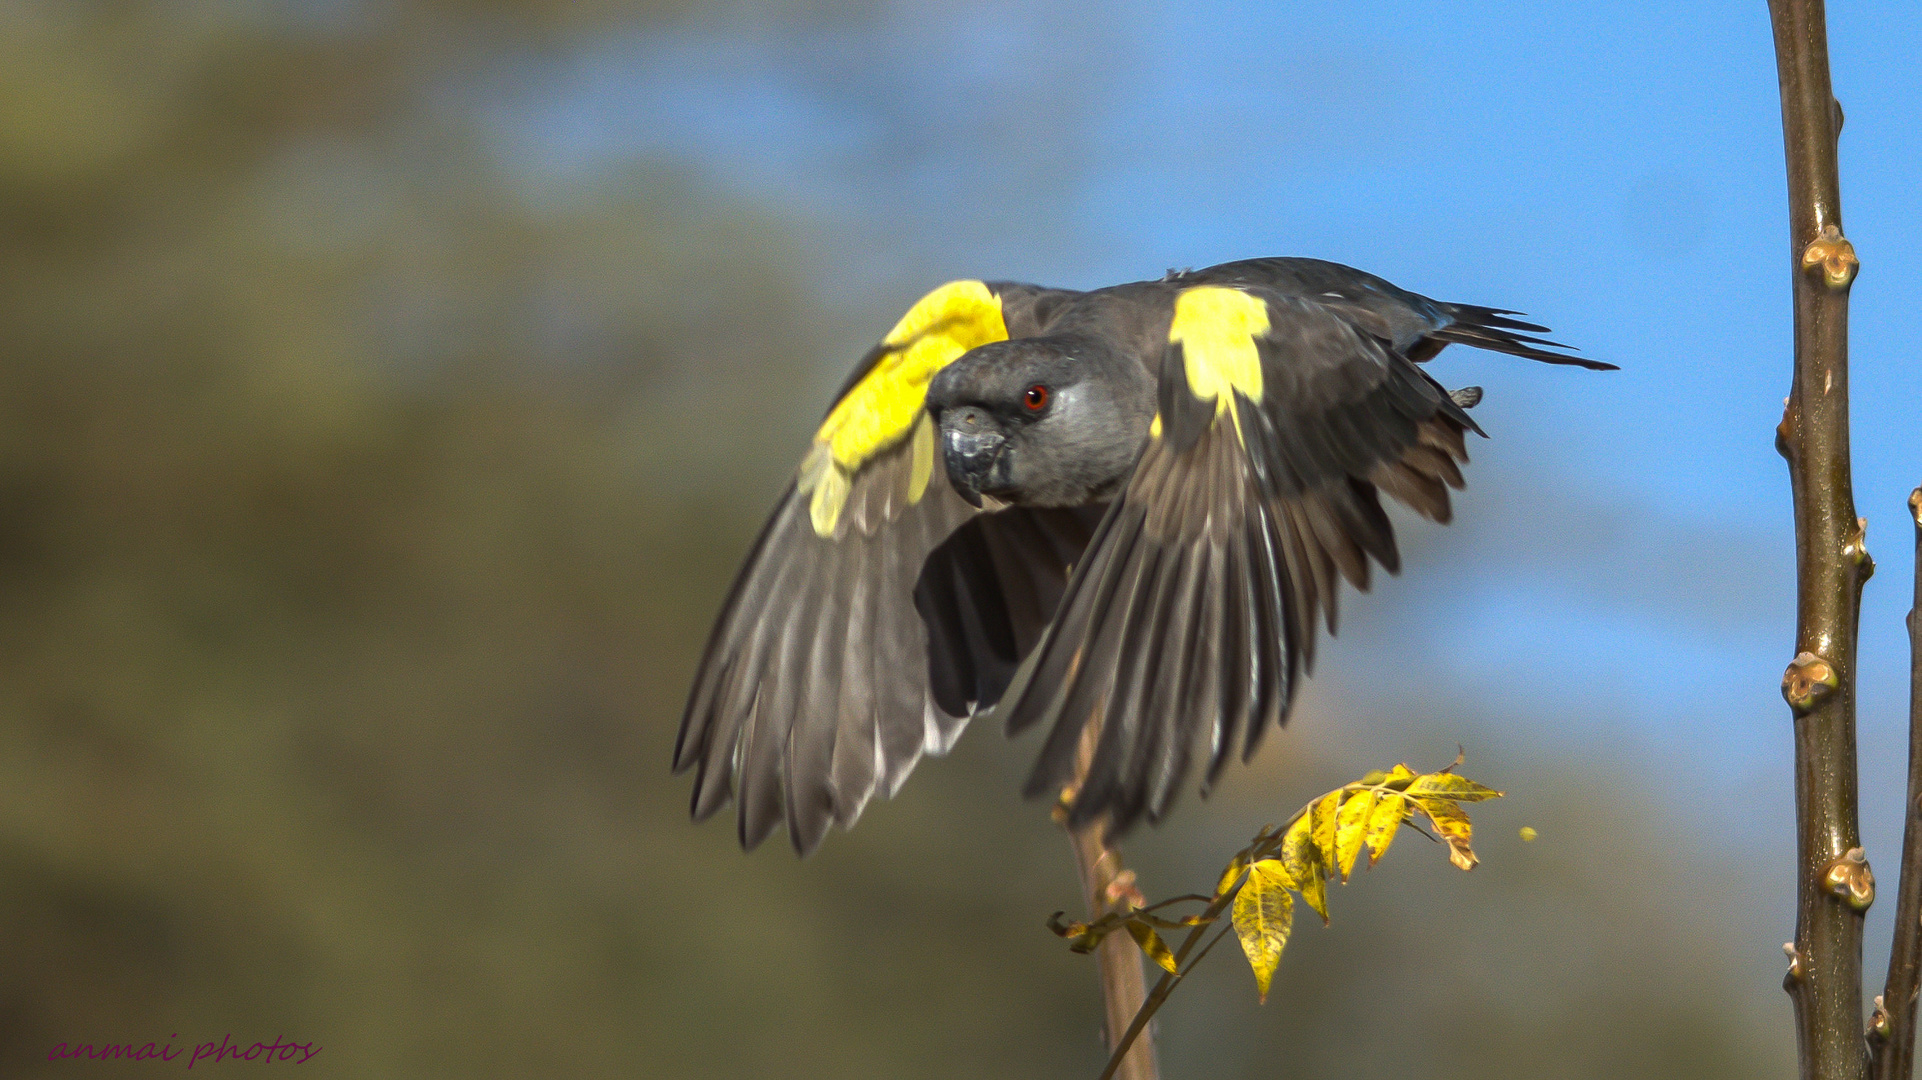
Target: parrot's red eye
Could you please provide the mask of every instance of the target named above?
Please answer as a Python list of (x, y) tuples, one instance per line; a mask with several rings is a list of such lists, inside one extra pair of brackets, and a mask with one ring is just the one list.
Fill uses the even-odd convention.
[(1029, 387), (1023, 394), (1023, 403), (1030, 412), (1038, 412), (1046, 408), (1051, 396), (1048, 386), (1036, 384)]

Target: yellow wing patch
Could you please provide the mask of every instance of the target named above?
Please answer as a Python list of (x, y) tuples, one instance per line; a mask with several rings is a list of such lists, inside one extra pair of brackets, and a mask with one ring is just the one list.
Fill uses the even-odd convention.
[(1256, 339), (1266, 334), (1270, 327), (1267, 304), (1260, 298), (1234, 288), (1206, 286), (1187, 289), (1178, 295), (1169, 333), (1169, 343), (1182, 345), (1185, 372), (1190, 389), (1198, 399), (1217, 401), (1217, 415), (1229, 413), (1240, 433), (1240, 420), (1233, 404), (1234, 390), (1259, 403), (1263, 393), (1263, 376)]
[(913, 435), (909, 503), (921, 499), (932, 472), (934, 444), (932, 426), (915, 424), (922, 414), (928, 384), (939, 370), (972, 348), (1009, 337), (999, 300), (980, 280), (962, 280), (943, 285), (919, 300), (881, 341), (885, 351), (870, 371), (835, 404), (815, 436), (814, 446), (801, 468), (800, 491), (811, 494), (810, 515), (816, 533), (832, 536), (857, 471), (877, 455)]

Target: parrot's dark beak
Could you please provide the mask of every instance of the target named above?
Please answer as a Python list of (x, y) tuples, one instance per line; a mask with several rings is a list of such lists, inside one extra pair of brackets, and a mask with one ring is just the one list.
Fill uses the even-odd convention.
[(944, 460), (949, 479), (956, 492), (973, 507), (981, 508), (983, 492), (991, 493), (1006, 485), (1002, 457), (1006, 441), (998, 426), (979, 409), (966, 407), (944, 411), (941, 418)]

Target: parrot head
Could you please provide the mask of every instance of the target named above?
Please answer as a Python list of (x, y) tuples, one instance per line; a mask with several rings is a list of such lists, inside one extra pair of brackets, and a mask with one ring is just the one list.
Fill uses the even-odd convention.
[(953, 488), (975, 507), (985, 498), (1025, 506), (1076, 506), (1110, 498), (1126, 479), (1149, 429), (1152, 395), (1141, 390), (1151, 377), (1141, 364), (1091, 336), (1063, 335), (996, 342), (973, 349), (941, 370), (929, 384), (925, 406), (938, 425), (944, 466)]

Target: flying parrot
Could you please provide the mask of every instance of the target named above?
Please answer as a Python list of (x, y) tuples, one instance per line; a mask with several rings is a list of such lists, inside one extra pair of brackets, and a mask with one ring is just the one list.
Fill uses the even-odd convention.
[[(1378, 497), (1384, 492), (1436, 523), (1450, 520), (1449, 487), (1459, 488), (1478, 387), (1448, 392), (1420, 366), (1452, 342), (1590, 370), (1615, 366), (1571, 355), (1511, 311), (1435, 301), (1348, 266), (1313, 259), (1265, 257), (1085, 292), (979, 279), (949, 282), (919, 300), (847, 378), (729, 591), (702, 656), (675, 746), (674, 771), (695, 770), (691, 815), (701, 821), (734, 800), (742, 847), (752, 849), (783, 822), (796, 852), (810, 853), (832, 822), (850, 827), (874, 795), (892, 796), (923, 754), (945, 754), (971, 717), (995, 708), (1011, 733), (1049, 726), (1026, 793), (1058, 792), (1075, 779), (1070, 825), (1106, 818), (1111, 835), (1164, 815), (1197, 756), (1205, 757), (1204, 792), (1238, 745), (1245, 761), (1269, 726), (1280, 726), (1313, 655), (1319, 621), (1335, 632), (1338, 580), (1366, 591), (1372, 562), (1398, 573), (1396, 538)], [(1092, 758), (1077, 779), (1077, 750), (1089, 725), (1098, 725)]]

